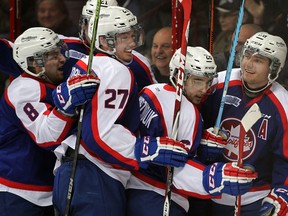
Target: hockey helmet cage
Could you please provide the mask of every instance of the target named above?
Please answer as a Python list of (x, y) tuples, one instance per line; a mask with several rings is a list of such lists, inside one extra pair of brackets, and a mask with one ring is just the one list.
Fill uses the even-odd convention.
[[(142, 27), (138, 24), (136, 16), (129, 10), (125, 8), (117, 6), (110, 6), (105, 8), (101, 8), (98, 23), (97, 33), (95, 43), (95, 48), (102, 51), (110, 54), (114, 54), (115, 50), (115, 43), (117, 34), (124, 33), (131, 31), (134, 31), (135, 35), (135, 41), (136, 47), (143, 45), (144, 41), (144, 33)], [(100, 46), (99, 40), (99, 36), (105, 36), (108, 44), (114, 51), (104, 51)], [(91, 41), (92, 39), (94, 23), (94, 14), (89, 22), (88, 31), (88, 36)]]
[[(36, 77), (40, 77), (45, 71), (44, 65), (45, 63), (45, 54), (59, 47), (63, 51), (63, 55), (67, 57), (68, 51), (67, 46), (63, 49), (64, 45), (63, 41), (59, 39), (58, 35), (51, 30), (47, 28), (41, 27), (34, 27), (26, 30), (21, 35), (17, 37), (14, 43), (13, 50), (13, 57), (17, 64), (27, 73), (31, 75)], [(42, 71), (36, 75), (30, 68), (33, 68), (35, 63), (40, 67), (42, 67)]]
[[(186, 80), (189, 76), (193, 75), (203, 77), (207, 77), (213, 79), (213, 78), (217, 77), (216, 67), (217, 69), (217, 67), (211, 54), (205, 49), (201, 47), (192, 47), (188, 46), (187, 49), (186, 57), (185, 61), (184, 80)], [(171, 81), (173, 85), (175, 85), (173, 77), (174, 78), (177, 74), (178, 68), (182, 67), (181, 66), (180, 60), (182, 55), (181, 52), (181, 48), (178, 48), (172, 57), (170, 61), (169, 67), (170, 69), (170, 81)]]
[(245, 52), (250, 51), (248, 52), (256, 53), (265, 57), (266, 57), (271, 60), (269, 77), (268, 75), (269, 84), (276, 80), (285, 63), (287, 52), (287, 47), (284, 41), (281, 37), (272, 35), (266, 32), (258, 32), (248, 39), (247, 40), (243, 46), (242, 57), (244, 56)]

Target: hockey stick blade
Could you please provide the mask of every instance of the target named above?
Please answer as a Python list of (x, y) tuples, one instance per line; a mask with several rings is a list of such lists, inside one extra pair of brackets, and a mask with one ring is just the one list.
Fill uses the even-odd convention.
[[(254, 103), (246, 113), (243, 117), (241, 121), (239, 139), (239, 148), (237, 165), (240, 167), (244, 166), (243, 165), (243, 154), (245, 135), (252, 127), (261, 117), (262, 115), (259, 106), (258, 107), (257, 103)], [(241, 195), (240, 195), (236, 197), (235, 208), (235, 216), (240, 216), (241, 212)]]
[(257, 103), (254, 103), (247, 112), (244, 116), (241, 121), (241, 123), (245, 131), (246, 132), (250, 130), (252, 126), (256, 123), (258, 119), (260, 119), (262, 115), (259, 106), (258, 107)]

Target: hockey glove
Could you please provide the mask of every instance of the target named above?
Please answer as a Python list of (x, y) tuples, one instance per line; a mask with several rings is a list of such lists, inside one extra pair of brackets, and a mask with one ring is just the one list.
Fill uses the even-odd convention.
[(178, 141), (172, 139), (168, 137), (153, 137), (145, 136), (145, 137), (138, 139), (135, 146), (135, 157), (139, 162), (139, 166), (146, 169), (151, 161), (152, 163), (164, 166), (183, 167), (188, 158), (188, 154), (184, 144)]
[(212, 127), (208, 129), (203, 131), (202, 138), (200, 142), (200, 147), (199, 145), (198, 152), (199, 160), (204, 163), (210, 163), (210, 164), (215, 162), (219, 156), (221, 156), (226, 145), (228, 136), (226, 132), (222, 130), (219, 130), (219, 134), (217, 135), (212, 131), (214, 130)]
[(71, 116), (76, 114), (76, 107), (85, 103), (92, 98), (95, 92), (100, 81), (98, 78), (92, 75), (84, 74), (86, 75), (76, 75), (71, 77), (65, 82), (57, 86), (57, 87), (52, 93), (53, 100), (56, 107), (60, 109), (64, 114), (69, 115)]
[(262, 203), (262, 207), (260, 211), (260, 215), (263, 216), (286, 216), (288, 213), (288, 186), (281, 186), (283, 187), (278, 187), (271, 190), (271, 191), (266, 198), (263, 199)]
[(239, 168), (236, 164), (236, 162), (231, 163), (215, 163), (211, 165), (207, 166), (203, 172), (203, 185), (206, 191), (212, 196), (218, 196), (222, 193), (224, 193), (235, 196), (241, 195), (249, 191), (252, 184), (252, 180), (253, 180), (257, 177), (257, 173), (250, 169)]

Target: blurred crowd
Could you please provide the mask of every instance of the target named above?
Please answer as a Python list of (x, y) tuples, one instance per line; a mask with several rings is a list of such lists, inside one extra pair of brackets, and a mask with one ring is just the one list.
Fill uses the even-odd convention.
[[(21, 0), (21, 13), (22, 31), (34, 26), (42, 26), (50, 28), (56, 32), (68, 36), (78, 36), (78, 22), (81, 12), (81, 8), (86, 2), (83, 0)], [(288, 4), (286, 0), (248, 0), (245, 5), (245, 15), (242, 23), (253, 23), (261, 26), (263, 30), (273, 34), (281, 36), (288, 43), (288, 22), (287, 18)], [(151, 48), (153, 35), (161, 28), (167, 26), (171, 26), (171, 0), (118, 0), (119, 5), (130, 9), (137, 17), (145, 31), (146, 37), (146, 43), (140, 50), (145, 53)], [(241, 2), (241, 0), (215, 0), (214, 19), (214, 52), (229, 50), (231, 40), (230, 37), (234, 31)], [(191, 22), (190, 26), (189, 45), (196, 45), (208, 47), (209, 41), (210, 10), (212, 1), (193, 0), (192, 5)], [(0, 27), (0, 36), (9, 39), (9, 0), (1, 0)], [(223, 23), (228, 19), (231, 23)], [(222, 45), (225, 40), (227, 44)]]
[[(225, 67), (229, 53), (232, 40), (241, 4), (242, 0), (211, 0), (207, 1), (197, 0), (192, 0), (192, 6), (191, 21), (189, 35), (189, 45), (194, 46), (201, 46), (209, 49), (209, 38), (211, 17), (214, 16), (213, 31), (213, 55), (216, 56), (216, 62), (219, 57), (227, 55), (225, 60), (218, 61)], [(57, 33), (67, 36), (73, 36), (77, 37), (79, 30), (78, 23), (82, 7), (87, 1), (83, 0), (21, 0), (21, 32), (31, 27), (40, 26), (50, 28)], [(118, 0), (118, 4), (131, 10), (137, 17), (145, 32), (145, 44), (137, 50), (146, 56), (154, 64), (151, 54), (153, 51), (153, 38), (156, 32), (162, 28), (171, 26), (171, 0)], [(284, 0), (250, 0), (245, 2), (245, 11), (242, 24), (254, 24), (258, 26), (257, 28), (272, 34), (281, 36), (288, 45), (288, 1)], [(9, 0), (1, 0), (0, 27), (0, 37), (9, 39)], [(211, 7), (212, 1), (215, 6), (212, 14)], [(159, 41), (165, 42), (165, 38)], [(154, 45), (154, 56), (155, 54), (155, 43)], [(218, 68), (223, 68), (220, 64)]]

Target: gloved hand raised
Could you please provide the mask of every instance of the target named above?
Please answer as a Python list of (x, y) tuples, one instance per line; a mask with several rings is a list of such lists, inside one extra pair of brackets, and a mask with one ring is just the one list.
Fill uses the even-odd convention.
[(218, 196), (222, 193), (224, 193), (235, 196), (241, 195), (249, 191), (252, 184), (252, 180), (256, 179), (257, 173), (250, 169), (240, 168), (236, 165), (236, 162), (231, 163), (222, 163), (218, 162), (220, 163), (215, 163), (206, 167), (203, 172), (203, 185), (206, 191), (212, 196)]
[(184, 143), (174, 140), (168, 137), (152, 137), (146, 136), (138, 139), (135, 146), (135, 156), (139, 163), (140, 167), (144, 168), (148, 168), (149, 163), (153, 162), (152, 163), (165, 166), (179, 167), (183, 167), (188, 158), (188, 153), (185, 147)]
[(65, 82), (57, 86), (57, 87), (52, 93), (53, 100), (56, 107), (60, 109), (64, 114), (72, 116), (72, 115), (76, 114), (76, 107), (80, 105), (84, 104), (93, 97), (94, 94), (100, 81), (98, 78), (92, 75), (88, 74), (84, 74), (82, 75), (76, 75), (71, 77)]
[(283, 187), (278, 187), (271, 190), (271, 191), (266, 198), (263, 199), (262, 203), (262, 207), (260, 211), (260, 215), (263, 216), (286, 216), (288, 213), (288, 186), (281, 186)]
[(222, 130), (219, 130), (219, 134), (218, 135), (214, 133), (214, 129), (212, 127), (208, 129), (202, 131), (202, 136), (198, 150), (198, 156), (200, 161), (204, 163), (211, 163), (215, 162), (220, 155), (222, 155), (224, 149), (227, 143), (228, 136), (226, 132)]

